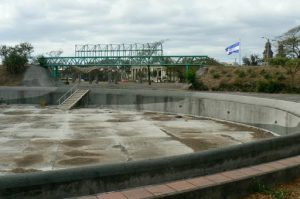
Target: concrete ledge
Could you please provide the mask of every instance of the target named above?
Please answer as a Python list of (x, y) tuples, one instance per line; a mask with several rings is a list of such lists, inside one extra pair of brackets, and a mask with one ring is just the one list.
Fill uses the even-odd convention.
[(299, 176), (300, 170), (300, 156), (296, 156), (294, 157), (280, 160), (254, 166), (242, 168), (237, 170), (228, 171), (200, 177), (165, 183), (166, 184), (153, 185), (115, 192), (80, 197), (79, 199), (111, 199), (122, 198), (126, 199), (143, 198), (152, 199), (156, 198), (173, 199), (189, 199), (200, 198), (198, 199), (240, 198), (244, 197), (253, 192), (260, 182), (265, 185), (272, 185), (275, 183), (281, 183)]
[(2, 176), (0, 179), (0, 197), (7, 198), (56, 198), (78, 196), (117, 190), (133, 187), (159, 183), (206, 175), (253, 165), (263, 163), (293, 156), (300, 154), (300, 133), (294, 135), (286, 136), (239, 145), (237, 145), (221, 149), (212, 150), (196, 153), (170, 157), (157, 159), (140, 161), (109, 165), (82, 167), (78, 168), (13, 175)]

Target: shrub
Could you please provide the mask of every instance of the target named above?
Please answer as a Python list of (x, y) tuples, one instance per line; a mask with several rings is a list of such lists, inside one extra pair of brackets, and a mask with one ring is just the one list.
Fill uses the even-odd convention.
[(227, 75), (227, 71), (226, 70), (222, 70), (222, 72), (221, 73), (225, 75), (226, 73)]
[(256, 76), (257, 76), (255, 72), (251, 72), (253, 73), (250, 73), (250, 77), (252, 78), (256, 78)]
[(284, 84), (274, 81), (258, 81), (256, 85), (256, 90), (259, 92), (272, 93), (276, 93), (281, 92), (286, 89), (286, 86)]
[(263, 77), (268, 80), (272, 79), (272, 77), (269, 73), (265, 73), (264, 75), (263, 73)]
[(198, 79), (195, 71), (190, 71), (189, 73), (189, 77), (188, 82), (192, 84), (191, 88), (196, 90), (200, 90), (204, 91), (208, 90), (208, 88), (203, 82)]
[(286, 78), (282, 73), (279, 73), (277, 76), (277, 80), (279, 81), (283, 81), (287, 79)]
[(233, 72), (237, 75), (240, 73), (240, 70), (238, 69)]
[(244, 71), (240, 71), (238, 74), (239, 79), (240, 78), (242, 78), (246, 77), (246, 73)]
[(219, 79), (220, 77), (221, 76), (217, 73), (213, 74), (213, 76), (214, 79)]
[(264, 71), (266, 70), (264, 69), (260, 71), (260, 75), (262, 75), (262, 76), (268, 72)]

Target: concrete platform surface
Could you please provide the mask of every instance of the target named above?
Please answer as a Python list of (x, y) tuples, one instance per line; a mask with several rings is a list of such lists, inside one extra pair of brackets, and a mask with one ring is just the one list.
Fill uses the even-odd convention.
[(148, 112), (135, 112), (104, 109), (76, 109), (68, 111), (63, 111), (53, 107), (41, 108), (28, 105), (24, 106), (12, 105), (0, 105), (0, 174), (18, 173), (51, 170), (75, 167), (83, 165), (103, 164), (161, 157), (184, 154), (193, 152), (243, 143), (274, 136), (270, 133), (254, 128), (184, 115), (177, 115)]

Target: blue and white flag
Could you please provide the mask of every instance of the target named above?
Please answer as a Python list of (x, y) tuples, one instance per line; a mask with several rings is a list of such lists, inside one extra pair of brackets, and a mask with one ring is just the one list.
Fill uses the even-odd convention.
[(240, 42), (238, 42), (226, 48), (225, 50), (228, 55), (231, 55), (233, 53), (239, 53), (240, 47)]

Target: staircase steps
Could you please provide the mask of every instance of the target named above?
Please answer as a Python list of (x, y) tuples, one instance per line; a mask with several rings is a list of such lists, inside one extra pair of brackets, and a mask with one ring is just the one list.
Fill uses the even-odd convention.
[(89, 89), (77, 89), (73, 94), (69, 96), (66, 100), (59, 105), (59, 108), (65, 110), (69, 110), (73, 108), (89, 91)]

